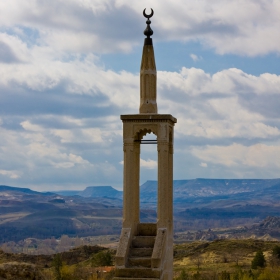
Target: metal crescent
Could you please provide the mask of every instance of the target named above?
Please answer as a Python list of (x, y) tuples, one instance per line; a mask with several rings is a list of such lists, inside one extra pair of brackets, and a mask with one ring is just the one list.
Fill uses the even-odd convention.
[(153, 9), (151, 7), (151, 14), (149, 15), (147, 15), (145, 11), (146, 9), (146, 7), (143, 11), (143, 13), (144, 17), (148, 18), (148, 19), (152, 17), (154, 13)]

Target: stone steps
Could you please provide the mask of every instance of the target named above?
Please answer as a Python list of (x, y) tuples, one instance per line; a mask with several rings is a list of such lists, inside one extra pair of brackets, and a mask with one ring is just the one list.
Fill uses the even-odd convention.
[(157, 232), (157, 225), (153, 223), (142, 223), (138, 225), (138, 235), (141, 236), (156, 236)]
[(153, 248), (154, 246), (155, 240), (155, 236), (134, 236), (132, 240), (132, 247), (135, 248)]
[(130, 256), (137, 257), (150, 257), (152, 256), (153, 248), (131, 248), (130, 251)]
[(151, 268), (151, 259), (155, 242), (157, 231), (156, 224), (144, 223), (146, 224), (138, 224), (138, 235), (133, 237), (126, 267), (117, 268), (114, 280), (159, 280), (161, 275), (161, 271)]
[(149, 257), (129, 257), (128, 262), (128, 266), (131, 267), (142, 267), (151, 268), (151, 258)]

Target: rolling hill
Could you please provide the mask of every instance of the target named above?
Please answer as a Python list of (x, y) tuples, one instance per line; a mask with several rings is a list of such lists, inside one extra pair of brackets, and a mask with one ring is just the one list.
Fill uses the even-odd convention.
[[(63, 233), (72, 236), (91, 236), (109, 234), (120, 234), (122, 222), (122, 193), (110, 186), (90, 186), (81, 191), (61, 191), (56, 194), (51, 192), (43, 193), (24, 188), (0, 186), (0, 243), (8, 241), (17, 241), (29, 237), (39, 238), (60, 237)], [(251, 226), (262, 222), (267, 216), (280, 217), (280, 179), (269, 179), (265, 180), (257, 179), (236, 180), (224, 179), (196, 179), (192, 180), (174, 180), (174, 228), (176, 232), (207, 230), (211, 228), (221, 228), (243, 226)], [(141, 199), (140, 217), (142, 222), (156, 222), (157, 181), (148, 181), (140, 187)], [(278, 228), (272, 235), (278, 238)], [(271, 230), (266, 230), (269, 235)]]

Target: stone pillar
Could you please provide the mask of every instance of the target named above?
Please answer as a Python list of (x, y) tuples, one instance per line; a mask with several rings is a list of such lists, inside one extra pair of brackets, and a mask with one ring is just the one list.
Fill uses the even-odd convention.
[(167, 228), (166, 251), (163, 274), (164, 273), (163, 279), (173, 279), (173, 214), (173, 125), (167, 123), (159, 125), (158, 138), (158, 217), (157, 228)]
[(139, 211), (140, 207), (139, 188), (140, 159), (140, 143), (132, 141), (124, 141), (124, 147), (123, 145), (124, 153), (124, 185), (123, 192), (124, 190), (123, 197), (123, 228), (132, 228), (133, 233), (139, 222), (139, 218), (140, 216)]
[(168, 223), (167, 221), (168, 227), (167, 248), (166, 273), (167, 271), (166, 279), (173, 279), (173, 151), (173, 126), (171, 130), (170, 128), (169, 142), (168, 157), (168, 174), (169, 172), (168, 179), (168, 202), (167, 200), (168, 206)]
[(169, 180), (168, 161), (169, 155), (168, 151), (169, 147), (168, 142), (164, 141), (163, 141), (158, 142), (158, 197), (158, 227), (167, 227), (168, 222), (169, 218), (168, 208), (169, 208), (168, 202), (169, 200), (168, 195), (169, 191), (168, 190)]
[(174, 152), (173, 145), (173, 137), (174, 131), (173, 127), (174, 126), (170, 127), (169, 137), (168, 158), (168, 171), (169, 175), (168, 176), (168, 205), (169, 221), (167, 222), (171, 221), (170, 224), (170, 228), (172, 231), (172, 241), (173, 239), (173, 156)]
[(173, 142), (173, 138), (169, 136), (173, 134), (173, 125), (169, 125), (167, 121), (165, 124), (159, 124), (159, 128), (157, 137), (158, 143), (158, 227), (167, 227), (168, 229), (172, 229), (173, 219)]

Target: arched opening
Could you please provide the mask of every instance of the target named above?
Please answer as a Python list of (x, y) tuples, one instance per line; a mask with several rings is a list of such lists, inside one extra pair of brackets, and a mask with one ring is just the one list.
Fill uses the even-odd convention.
[(157, 207), (158, 195), (157, 184), (158, 168), (157, 143), (157, 137), (152, 131), (148, 131), (143, 132), (141, 136), (140, 159), (140, 222), (143, 223), (147, 222), (151, 223), (155, 223), (157, 220)]

